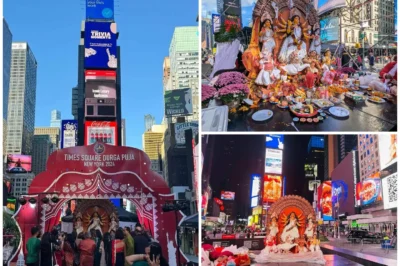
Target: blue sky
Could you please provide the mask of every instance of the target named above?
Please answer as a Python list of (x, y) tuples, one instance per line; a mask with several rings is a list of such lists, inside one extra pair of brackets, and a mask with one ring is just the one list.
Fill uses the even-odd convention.
[[(144, 130), (144, 115), (149, 113), (156, 117), (156, 122), (160, 124), (164, 112), (163, 108), (162, 65), (164, 57), (168, 55), (170, 41), (175, 27), (180, 26), (197, 26), (198, 2), (193, 0), (143, 1), (121, 0), (115, 0), (115, 19), (120, 33), (118, 43), (121, 47), (122, 107), (122, 117), (126, 119), (127, 131), (126, 130), (127, 145), (142, 148), (142, 134)], [(27, 41), (32, 49), (38, 63), (38, 69), (35, 126), (50, 126), (50, 111), (56, 109), (61, 111), (63, 119), (72, 119), (71, 108), (72, 89), (77, 83), (77, 72), (78, 48), (81, 22), (85, 17), (84, 0), (59, 1), (49, 0), (32, 1), (20, 0), (6, 0), (4, 4), (3, 13), (13, 35), (13, 41)]]

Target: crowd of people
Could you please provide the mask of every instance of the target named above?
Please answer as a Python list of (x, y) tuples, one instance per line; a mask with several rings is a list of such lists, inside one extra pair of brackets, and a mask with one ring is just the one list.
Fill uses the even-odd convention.
[(108, 232), (103, 235), (100, 230), (91, 230), (87, 232), (82, 232), (78, 234), (75, 231), (69, 234), (54, 229), (50, 232), (46, 232), (42, 235), (40, 226), (36, 226), (31, 229), (31, 238), (27, 241), (26, 246), (28, 253), (25, 261), (27, 266), (132, 266), (168, 266), (168, 263), (162, 254), (162, 249), (159, 243), (153, 242), (140, 225), (137, 225), (132, 232), (130, 227), (120, 228), (115, 231)]

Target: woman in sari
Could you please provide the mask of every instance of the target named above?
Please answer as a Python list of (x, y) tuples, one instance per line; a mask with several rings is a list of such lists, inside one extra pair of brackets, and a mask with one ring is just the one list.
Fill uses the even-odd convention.
[(89, 233), (86, 232), (84, 235), (84, 239), (80, 242), (79, 246), (80, 254), (80, 266), (87, 265), (89, 266), (94, 265), (94, 254), (96, 246), (95, 241), (91, 239)]
[(74, 262), (75, 252), (75, 240), (73, 236), (73, 234), (67, 234), (66, 238), (63, 243), (62, 245), (62, 249), (64, 253), (64, 265), (67, 266), (73, 266)]
[(116, 232), (115, 236), (115, 240), (112, 240), (112, 266), (124, 266), (125, 257), (124, 250), (125, 252), (124, 234), (122, 229), (120, 227)]
[(104, 248), (104, 253), (103, 251), (105, 258), (105, 265), (107, 266), (111, 266), (112, 264), (112, 258), (111, 238), (111, 234), (107, 232), (107, 233), (104, 234), (103, 242)]
[[(123, 230), (124, 234), (125, 252), (125, 256), (129, 256), (134, 254), (134, 240), (131, 235), (130, 232), (129, 227), (125, 227)], [(129, 264), (126, 262), (125, 261), (125, 266), (131, 266), (131, 264)]]

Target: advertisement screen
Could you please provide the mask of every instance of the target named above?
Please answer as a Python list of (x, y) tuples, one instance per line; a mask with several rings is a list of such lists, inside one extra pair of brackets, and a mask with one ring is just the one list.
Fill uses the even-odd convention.
[(320, 15), (331, 10), (335, 8), (338, 8), (346, 6), (346, 1), (344, 0), (318, 0), (318, 15)]
[(272, 149), (268, 149), (267, 147), (265, 158), (266, 156), (265, 169), (265, 173), (274, 174), (281, 174), (282, 172), (282, 150)]
[(316, 164), (305, 164), (304, 169), (305, 173), (305, 177), (307, 178), (311, 178), (313, 179), (318, 177), (318, 165)]
[(198, 122), (188, 122), (184, 123), (177, 123), (174, 125), (175, 129), (175, 136), (176, 144), (181, 145), (185, 145), (185, 131), (189, 129), (192, 129), (193, 136), (194, 138), (197, 134), (198, 136)]
[(266, 138), (266, 148), (279, 149), (281, 149), (281, 151), (284, 147), (284, 136), (282, 135), (267, 135)]
[(335, 180), (337, 181), (332, 181), (332, 202), (333, 206), (336, 206), (336, 204), (339, 204), (339, 206), (343, 206), (346, 204), (348, 196), (348, 187), (346, 183), (344, 181), (340, 180)]
[(239, 0), (223, 0), (223, 8), (224, 14), (229, 15), (241, 16), (241, 1)]
[(7, 198), (7, 205), (6, 205), (9, 210), (10, 213), (13, 214), (14, 214), (16, 210), (16, 206), (17, 202), (16, 198)]
[(96, 0), (86, 0), (86, 19), (106, 19), (113, 20), (114, 18), (114, 0), (100, 0), (102, 1)]
[(382, 191), (383, 197), (384, 209), (389, 209), (398, 207), (397, 206), (397, 172), (393, 174), (388, 176), (382, 179)]
[(221, 191), (221, 199), (224, 200), (234, 200), (235, 198), (235, 192), (227, 191)]
[(256, 207), (258, 204), (258, 196), (256, 197), (252, 197), (251, 200), (251, 207)]
[(116, 23), (106, 22), (88, 22), (88, 20), (85, 24), (85, 37), (84, 41), (85, 49), (85, 62), (84, 64), (86, 69), (117, 69), (117, 46), (116, 42), (117, 36), (117, 27)]
[(261, 185), (261, 180), (260, 176), (256, 175), (253, 175), (252, 178), (251, 193), (251, 197), (255, 197), (256, 196), (258, 197), (260, 191)]
[(74, 147), (77, 146), (78, 142), (78, 121), (76, 120), (62, 120), (61, 123), (61, 149), (70, 147)]
[(11, 154), (7, 155), (7, 172), (12, 173), (26, 173), (31, 172), (32, 159), (31, 156), (27, 155), (16, 155)]
[(220, 31), (221, 23), (221, 16), (218, 14), (212, 14), (212, 25), (213, 33), (216, 33)]
[(389, 135), (378, 135), (379, 147), (380, 169), (382, 170), (393, 164), (397, 162), (397, 136), (396, 134), (393, 134)]
[(192, 95), (190, 87), (185, 89), (178, 89), (167, 91), (166, 91), (164, 96), (165, 108), (165, 115), (168, 117), (186, 115), (184, 116), (191, 115), (193, 112), (192, 99)]
[(324, 181), (322, 184), (322, 191), (320, 200), (320, 204), (322, 211), (322, 217), (324, 221), (335, 220), (333, 219), (332, 202), (332, 182), (330, 181)]
[(214, 196), (214, 201), (219, 205), (223, 205), (223, 204), (222, 200), (215, 197)]
[(339, 40), (339, 18), (337, 17), (328, 17), (326, 18), (321, 20), (320, 23), (320, 34), (321, 42), (324, 43), (331, 42), (335, 42)]
[(86, 121), (85, 124), (85, 138), (84, 145), (90, 145), (96, 142), (97, 141), (106, 143), (110, 145), (117, 145), (117, 124), (116, 122), (104, 121)]
[(282, 194), (282, 177), (277, 175), (266, 175), (268, 174), (264, 175), (263, 198), (263, 203), (272, 202), (274, 202), (280, 198)]
[(224, 21), (224, 26), (226, 30), (226, 31), (230, 31), (231, 27), (233, 26), (234, 28), (241, 29), (241, 22), (240, 17), (236, 16), (225, 16)]
[(85, 98), (109, 98), (116, 99), (116, 71), (92, 70), (85, 70), (85, 82), (86, 80), (85, 89)]
[(357, 185), (357, 191), (360, 202), (360, 205), (366, 205), (382, 200), (381, 182), (381, 178), (367, 178), (359, 185)]

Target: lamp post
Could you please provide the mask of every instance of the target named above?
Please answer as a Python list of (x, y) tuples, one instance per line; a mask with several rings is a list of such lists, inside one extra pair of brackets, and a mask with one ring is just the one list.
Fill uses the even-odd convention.
[(166, 201), (166, 202), (162, 207), (163, 212), (169, 212), (174, 211), (175, 215), (176, 224), (177, 240), (177, 247), (178, 251), (177, 262), (177, 266), (181, 266), (180, 247), (180, 240), (178, 232), (179, 227), (178, 218), (178, 214), (177, 216), (178, 211), (182, 211), (188, 209), (190, 204), (188, 200), (173, 200), (171, 201)]

